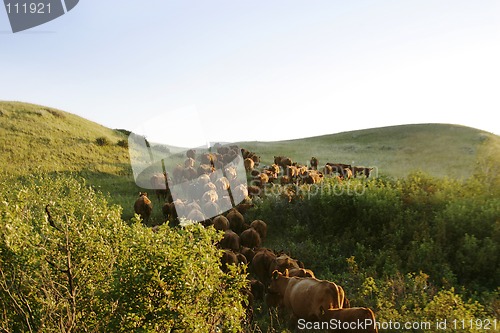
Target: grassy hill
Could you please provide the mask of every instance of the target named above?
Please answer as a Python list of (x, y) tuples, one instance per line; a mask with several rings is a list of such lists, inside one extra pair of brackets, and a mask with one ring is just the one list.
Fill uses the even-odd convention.
[[(0, 102), (0, 151), (3, 157), (2, 170), (12, 175), (20, 175), (37, 170), (63, 172), (78, 172), (84, 170), (119, 175), (128, 173), (128, 150), (117, 145), (117, 141), (126, 139), (125, 135), (75, 115), (55, 109), (31, 104), (12, 102)], [(96, 138), (106, 138), (110, 143), (106, 146), (99, 146), (96, 142)]]
[(264, 163), (271, 163), (274, 155), (283, 155), (291, 157), (295, 162), (306, 163), (313, 156), (317, 157), (322, 165), (328, 162), (346, 163), (355, 165), (377, 167), (379, 175), (402, 177), (413, 171), (420, 170), (438, 177), (444, 177), (467, 178), (479, 166), (478, 161), (482, 164), (485, 160), (500, 156), (500, 137), (487, 132), (464, 126), (445, 124), (417, 124), (413, 125), (403, 125), (361, 130), (294, 140), (275, 142), (245, 142), (240, 145), (259, 153)]
[[(136, 189), (129, 162), (129, 155), (127, 149), (118, 145), (118, 141), (128, 139), (125, 134), (105, 127), (70, 113), (43, 106), (17, 102), (0, 102), (0, 178), (16, 178), (39, 172), (69, 173), (86, 178), (90, 184), (100, 189), (105, 193), (110, 193), (114, 203), (121, 203), (133, 202), (136, 195)], [(97, 138), (105, 138), (109, 144), (100, 146), (97, 142)], [(128, 214), (132, 213), (130, 208)]]
[[(128, 150), (116, 144), (121, 140), (127, 140), (127, 136), (119, 131), (110, 129), (75, 115), (49, 107), (17, 102), (0, 102), (0, 177), (18, 177), (41, 171), (76, 174), (85, 177), (89, 183), (111, 194), (113, 202), (121, 204), (124, 208), (124, 217), (131, 216), (133, 203), (138, 189), (133, 179)], [(500, 137), (487, 132), (462, 126), (442, 124), (424, 124), (420, 125), (406, 125), (362, 130), (294, 140), (275, 142), (243, 142), (239, 145), (260, 154), (264, 163), (271, 163), (274, 155), (286, 155), (299, 162), (306, 163), (312, 155), (320, 159), (320, 164), (328, 161), (378, 167), (379, 175), (402, 177), (417, 168), (434, 176), (468, 177), (477, 167), (492, 167), (484, 161), (495, 159), (495, 165), (500, 165)], [(102, 146), (95, 141), (99, 138), (106, 138), (109, 144)]]

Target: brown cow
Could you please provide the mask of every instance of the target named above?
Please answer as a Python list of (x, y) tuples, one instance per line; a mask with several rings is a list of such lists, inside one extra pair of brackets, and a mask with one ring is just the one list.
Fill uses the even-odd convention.
[(205, 175), (203, 174), (209, 175), (214, 171), (214, 167), (208, 164), (200, 164), (197, 169), (197, 171), (196, 171), (198, 176)]
[(329, 175), (333, 174), (333, 168), (332, 166), (327, 164), (327, 165), (324, 166), (323, 171), (323, 172), (325, 175)]
[(187, 167), (189, 168), (184, 168), (182, 171), (182, 177), (186, 179), (187, 180), (191, 180), (195, 179), (198, 175), (197, 171), (192, 167)]
[(245, 158), (244, 162), (244, 166), (246, 171), (249, 172), (254, 169), (255, 163), (251, 158)]
[(253, 249), (246, 247), (242, 246), (240, 249), (240, 253), (244, 255), (246, 258), (248, 263), (251, 264), (254, 256), (255, 256), (255, 252)]
[(285, 169), (287, 166), (291, 166), (293, 162), (292, 161), (291, 159), (287, 157), (283, 157), (282, 159), (281, 157), (280, 163), (275, 163), (277, 164), (281, 166), (281, 167)]
[(234, 208), (230, 210), (226, 216), (229, 221), (230, 225), (230, 229), (239, 234), (245, 229), (244, 223), (245, 221), (243, 215), (236, 209)]
[(218, 200), (218, 195), (216, 191), (214, 190), (209, 190), (202, 195), (202, 203), (204, 204), (208, 202), (217, 202)]
[(280, 172), (280, 168), (279, 165), (275, 164), (273, 164), (266, 169), (266, 170), (272, 174), (274, 178), (277, 178)]
[(220, 215), (220, 208), (218, 204), (214, 202), (210, 201), (208, 202), (206, 202), (203, 206), (203, 212), (205, 216), (205, 217), (210, 218), (218, 215), (219, 213)]
[(308, 321), (318, 321), (325, 312), (325, 309), (334, 309), (341, 308), (343, 303), (338, 287), (335, 283), (329, 281), (310, 278), (287, 277), (287, 271), (283, 274), (277, 270), (273, 271), (269, 291), (272, 293), (277, 293), (283, 297), (283, 303), (285, 307), (289, 312), (295, 323), (297, 319), (304, 319)]
[(265, 289), (264, 285), (259, 281), (254, 279), (249, 279), (251, 291), (253, 295), (255, 300), (262, 300), (264, 299)]
[(240, 234), (240, 243), (241, 245), (252, 249), (253, 248), (259, 248), (261, 245), (261, 239), (259, 234), (254, 228), (250, 228), (245, 230)]
[(249, 187), (248, 185), (248, 194), (250, 198), (257, 197), (255, 196), (260, 196), (263, 192), (263, 190), (258, 186), (254, 185), (250, 185)]
[(303, 268), (303, 264), (297, 260), (292, 258), (285, 254), (281, 254), (281, 255), (274, 258), (270, 264), (268, 273), (270, 277), (272, 273), (275, 269), (281, 273), (285, 273), (286, 270), (293, 269)]
[(314, 170), (308, 170), (307, 172), (302, 174), (301, 177), (302, 177), (302, 181), (306, 184), (317, 184), (321, 182), (323, 178), (323, 174), (321, 172)]
[(245, 184), (241, 184), (236, 186), (232, 189), (233, 200), (234, 199), (236, 201), (240, 201), (246, 199), (244, 198), (248, 197), (248, 186)]
[(162, 211), (166, 220), (170, 221), (169, 225), (172, 226), (177, 226), (178, 224), (178, 217), (180, 216), (184, 216), (184, 211), (185, 209), (183, 201), (177, 200), (176, 199), (175, 203), (167, 203), (169, 202), (164, 203), (163, 208), (162, 206)]
[(251, 269), (259, 281), (261, 281), (266, 287), (269, 285), (270, 279), (269, 269), (273, 261), (276, 257), (276, 254), (272, 251), (268, 249), (263, 248), (256, 251), (253, 257), (251, 264)]
[(139, 198), (135, 201), (134, 206), (134, 210), (136, 214), (140, 215), (144, 223), (148, 223), (153, 207), (151, 200), (150, 201), (147, 195), (147, 192), (139, 192)]
[(229, 180), (225, 177), (219, 177), (215, 182), (215, 184), (220, 195), (221, 193), (223, 194), (229, 189), (230, 185), (230, 184)]
[(223, 272), (227, 272), (228, 270), (227, 266), (232, 264), (236, 265), (238, 264), (238, 260), (237, 256), (233, 251), (225, 249), (221, 258), (221, 269)]
[(236, 206), (236, 208), (241, 214), (245, 214), (247, 211), (253, 207), (254, 207), (254, 205), (251, 200), (246, 200), (244, 201), (243, 201)]
[(329, 309), (323, 312), (320, 318), (320, 322), (328, 322), (330, 330), (327, 332), (341, 332), (364, 333), (377, 333), (378, 331), (373, 311), (371, 309), (362, 307), (354, 307), (356, 308)]
[(317, 170), (318, 166), (318, 162), (319, 163), (317, 158), (316, 157), (312, 157), (310, 161), (310, 165), (311, 169), (316, 170)]
[(215, 158), (214, 154), (208, 153), (203, 153), (200, 157), (200, 163), (203, 164), (212, 165), (215, 159)]
[(183, 167), (181, 165), (177, 165), (173, 170), (172, 172), (173, 178), (174, 183), (177, 184), (182, 182), (183, 175), (184, 171)]
[(184, 167), (186, 168), (190, 167), (194, 167), (195, 165), (195, 159), (191, 158), (187, 158), (184, 163)]
[(223, 238), (219, 243), (219, 244), (222, 249), (229, 249), (234, 251), (238, 251), (240, 247), (240, 241), (239, 237), (236, 233), (231, 230), (225, 230), (225, 232)]
[(166, 174), (161, 173), (157, 173), (152, 176), (150, 180), (151, 185), (154, 190), (155, 188), (155, 192), (159, 201), (161, 202), (166, 200), (167, 196), (169, 195), (169, 191), (168, 187)]
[(315, 278), (315, 276), (312, 270), (303, 268), (293, 268), (288, 270), (288, 276), (291, 277), (306, 277)]
[(237, 252), (235, 253), (237, 258), (238, 264), (242, 264), (247, 265), (248, 263), (248, 261), (246, 257), (241, 253), (239, 252)]
[(269, 176), (265, 173), (260, 173), (260, 174), (253, 178), (253, 184), (256, 184), (254, 185), (262, 187), (265, 186), (269, 181)]
[(260, 163), (260, 157), (254, 154), (249, 157), (254, 161), (254, 164), (258, 166)]
[(266, 238), (267, 234), (267, 225), (264, 221), (260, 220), (255, 220), (251, 222), (250, 227), (254, 229), (258, 232), (260, 237), (262, 241)]
[(350, 168), (347, 168), (343, 169), (343, 171), (342, 176), (338, 176), (342, 178), (340, 179), (346, 179), (344, 178), (351, 179), (353, 177), (353, 173), (351, 169)]
[(360, 167), (352, 167), (352, 172), (354, 177), (360, 176), (364, 176), (367, 178), (369, 177), (371, 172), (373, 169), (374, 168)]
[(235, 167), (233, 166), (229, 166), (224, 169), (224, 174), (225, 176), (230, 182), (236, 179), (237, 179), (237, 171)]
[(196, 155), (196, 150), (191, 149), (187, 151), (186, 152), (186, 156), (189, 158), (195, 159)]
[(352, 166), (348, 164), (338, 163), (331, 163), (329, 162), (325, 164), (331, 167), (333, 173), (337, 173), (341, 178), (345, 178), (347, 177), (345, 169), (349, 169), (352, 170)]
[(203, 190), (206, 192), (211, 190), (216, 191), (217, 191), (217, 187), (214, 183), (210, 182), (203, 184)]
[(284, 176), (287, 176), (291, 179), (289, 180), (294, 180), (298, 175), (299, 171), (297, 167), (298, 166), (292, 165), (291, 166), (287, 166), (284, 170)]
[(229, 229), (229, 223), (228, 219), (224, 216), (223, 215), (219, 215), (213, 219), (213, 225), (216, 230), (224, 231)]
[(200, 222), (205, 220), (206, 218), (202, 211), (198, 209), (192, 209), (194, 210), (190, 210), (186, 218), (189, 220), (196, 221)]

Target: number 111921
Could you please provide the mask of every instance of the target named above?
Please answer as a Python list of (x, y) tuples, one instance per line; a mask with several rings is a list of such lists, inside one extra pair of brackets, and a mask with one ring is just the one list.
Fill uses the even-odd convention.
[(37, 3), (35, 2), (27, 3), (10, 3), (10, 2), (6, 4), (7, 13), (10, 14), (51, 14), (51, 3), (46, 3), (41, 2)]
[(452, 321), (453, 326), (452, 324), (453, 329), (464, 330), (490, 330), (497, 331), (497, 320), (495, 319), (492, 320), (488, 319), (482, 319), (472, 320), (474, 319), (467, 320), (461, 319), (463, 320), (456, 320), (456, 319)]

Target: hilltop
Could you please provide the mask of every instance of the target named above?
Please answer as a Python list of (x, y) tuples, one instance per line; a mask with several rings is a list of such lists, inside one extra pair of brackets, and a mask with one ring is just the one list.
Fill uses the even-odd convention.
[[(0, 153), (3, 157), (2, 170), (10, 175), (21, 175), (38, 170), (52, 172), (79, 172), (84, 170), (94, 172), (109, 173), (115, 175), (127, 174), (128, 156), (128, 150), (117, 145), (118, 140), (126, 140), (126, 136), (118, 131), (110, 129), (70, 113), (52, 108), (31, 104), (15, 102), (0, 102)], [(99, 146), (96, 141), (99, 138), (106, 138), (109, 144), (104, 146)]]
[[(446, 124), (419, 124), (386, 127), (353, 131), (308, 138), (275, 142), (240, 142), (239, 145), (258, 153), (265, 164), (272, 163), (274, 155), (285, 155), (300, 163), (305, 163), (313, 156), (317, 157), (322, 165), (326, 162), (350, 163), (355, 165), (377, 167), (379, 175), (402, 177), (415, 170), (420, 170), (438, 177), (447, 176), (466, 179), (477, 167), (484, 167), (485, 161), (500, 156), (500, 137), (491, 133), (468, 127)], [(122, 131), (114, 130), (67, 112), (48, 107), (18, 102), (0, 102), (0, 166), (3, 174), (7, 176), (21, 176), (38, 171), (78, 173), (105, 186), (114, 178), (113, 185), (125, 182), (133, 186), (133, 180), (128, 151), (125, 147), (119, 146), (118, 141), (127, 141), (127, 135)], [(105, 138), (108, 144), (103, 146), (97, 143), (97, 138)]]
[(330, 162), (344, 163), (362, 166), (368, 166), (378, 168), (378, 174), (395, 177), (403, 177), (411, 172), (419, 170), (438, 177), (448, 176), (458, 178), (467, 178), (484, 161), (500, 155), (500, 137), (488, 132), (464, 126), (447, 124), (411, 124), (360, 130), (300, 139), (276, 142), (243, 142), (241, 145), (259, 153), (264, 163), (271, 163), (274, 155), (282, 155), (289, 156), (299, 163), (306, 163), (313, 156), (317, 157), (321, 165)]
[[(89, 184), (101, 190), (105, 193), (110, 193), (112, 202), (127, 207), (129, 202), (134, 200), (137, 189), (134, 182), (129, 161), (129, 154), (127, 148), (117, 145), (122, 140), (127, 140), (127, 136), (122, 132), (110, 129), (76, 115), (50, 107), (18, 102), (0, 102), (0, 178), (5, 179), (15, 179), (40, 172), (57, 173), (65, 173), (84, 177)], [(131, 209), (127, 208), (127, 215), (132, 214)], [(98, 139), (103, 141), (104, 145), (98, 144)]]

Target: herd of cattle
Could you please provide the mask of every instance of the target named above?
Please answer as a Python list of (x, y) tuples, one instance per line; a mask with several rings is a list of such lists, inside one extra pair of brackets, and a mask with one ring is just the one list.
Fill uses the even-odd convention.
[(317, 279), (313, 271), (304, 267), (302, 262), (286, 254), (262, 247), (262, 242), (267, 234), (267, 223), (261, 220), (255, 220), (247, 224), (243, 215), (236, 209), (232, 209), (226, 216), (222, 215), (216, 217), (213, 222), (213, 228), (224, 232), (222, 240), (216, 245), (224, 250), (221, 260), (221, 270), (226, 271), (228, 265), (246, 264), (249, 275), (248, 289), (243, 291), (247, 298), (247, 316), (250, 321), (253, 313), (253, 305), (256, 300), (264, 301), (269, 308), (276, 307), (290, 316), (290, 322), (296, 327), (299, 320), (315, 323), (311, 328), (322, 327), (339, 327), (344, 329), (330, 331), (357, 332), (377, 332), (374, 314), (371, 309), (363, 307), (350, 307), (350, 303), (343, 288), (339, 285), (330, 281)]
[[(233, 146), (220, 146), (215, 153), (204, 153), (197, 157), (194, 150), (187, 151), (184, 165), (178, 165), (171, 174), (153, 175), (151, 182), (162, 205), (162, 213), (171, 225), (177, 225), (182, 218), (201, 222), (205, 227), (211, 226), (224, 233), (222, 240), (216, 246), (224, 250), (221, 260), (221, 270), (227, 271), (227, 266), (233, 264), (245, 264), (249, 274), (249, 288), (243, 291), (247, 298), (246, 306), (248, 319), (252, 318), (254, 300), (264, 300), (269, 308), (277, 307), (288, 314), (296, 326), (299, 320), (317, 324), (326, 323), (322, 328), (332, 329), (331, 323), (336, 323), (334, 331), (359, 332), (377, 332), (373, 311), (363, 307), (351, 307), (342, 287), (333, 282), (317, 279), (311, 269), (306, 269), (302, 263), (284, 253), (279, 253), (261, 246), (267, 235), (267, 223), (257, 219), (248, 224), (244, 216), (245, 212), (253, 206), (252, 198), (262, 194), (264, 189), (269, 186), (287, 186), (287, 184), (314, 184), (320, 182), (326, 176), (333, 176), (341, 180), (360, 175), (369, 176), (372, 168), (361, 168), (339, 163), (326, 163), (322, 169), (318, 171), (318, 160), (312, 157), (309, 167), (295, 163), (288, 157), (276, 156), (272, 165), (259, 167), (260, 159), (255, 153)], [(146, 192), (141, 192), (134, 205), (134, 209), (147, 223), (154, 207)], [(189, 184), (184, 190), (187, 194), (186, 199), (174, 199), (168, 184)], [(235, 161), (242, 157), (246, 175), (244, 183), (238, 175)], [(235, 206), (229, 210), (224, 208)]]
[[(166, 219), (175, 224), (180, 216), (195, 221), (204, 221), (210, 218), (230, 209), (236, 202), (249, 201), (256, 196), (262, 196), (268, 188), (280, 186), (286, 189), (305, 184), (318, 184), (326, 177), (335, 177), (340, 181), (360, 176), (369, 177), (374, 168), (359, 167), (348, 164), (327, 162), (323, 167), (319, 168), (319, 160), (313, 156), (309, 161), (309, 165), (302, 165), (285, 156), (275, 156), (273, 165), (260, 166), (260, 157), (253, 152), (233, 146), (218, 146), (215, 152), (205, 152), (197, 156), (195, 150), (187, 150), (184, 164), (177, 164), (171, 173), (155, 174), (151, 176), (150, 182), (162, 206), (162, 211)], [(152, 203), (145, 192), (141, 192), (134, 206), (135, 212), (140, 215), (144, 221), (148, 221), (152, 211)], [(290, 201), (294, 191), (278, 191), (284, 194)], [(174, 196), (171, 187), (181, 188), (182, 195), (177, 191)], [(239, 159), (244, 159), (241, 163), (244, 168), (238, 168)], [(241, 173), (246, 173), (242, 178)]]

